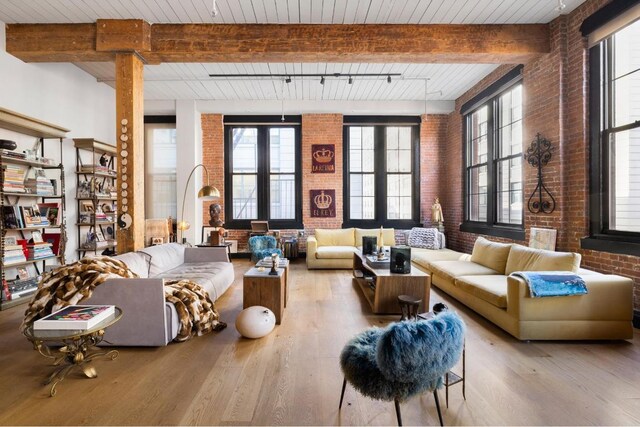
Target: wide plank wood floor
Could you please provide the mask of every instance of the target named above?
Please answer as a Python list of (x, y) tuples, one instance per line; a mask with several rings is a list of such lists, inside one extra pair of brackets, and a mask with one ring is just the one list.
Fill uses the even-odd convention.
[[(372, 325), (383, 326), (398, 317), (372, 315), (357, 286), (352, 283), (350, 271), (307, 271), (303, 259), (292, 264), (290, 300), (281, 325), (270, 335), (260, 340), (242, 339), (234, 328), (235, 317), (242, 308), (242, 275), (250, 266), (249, 260), (234, 260), (237, 281), (217, 303), (221, 316), (230, 325), (224, 331), (162, 348), (123, 348), (115, 361), (96, 361), (99, 377), (87, 380), (76, 373), (59, 384), (57, 396), (51, 398), (41, 382), (52, 368), (18, 331), (24, 306), (0, 313), (0, 423), (6, 425), (390, 425), (396, 422), (393, 404), (366, 399), (348, 386), (342, 411), (337, 411), (342, 380), (338, 359), (342, 347), (351, 336)], [(440, 393), (446, 425), (640, 425), (640, 349), (638, 332), (632, 342), (520, 342), (439, 291), (434, 290), (431, 302), (443, 301), (460, 313), (468, 325), (467, 348), (467, 400), (463, 400), (459, 385), (451, 389), (449, 409), (444, 409), (444, 392)], [(437, 425), (437, 417), (432, 396), (427, 394), (401, 405), (405, 425)]]

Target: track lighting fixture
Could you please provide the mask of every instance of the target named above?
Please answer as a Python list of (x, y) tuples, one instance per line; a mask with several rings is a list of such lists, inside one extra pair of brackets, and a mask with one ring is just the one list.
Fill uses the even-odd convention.
[(389, 85), (392, 81), (391, 77), (389, 74), (387, 77), (387, 82)]
[(219, 12), (218, 11), (216, 0), (212, 0), (212, 7), (211, 14), (212, 18), (218, 17), (217, 16)]
[(349, 85), (353, 84), (353, 79), (350, 75), (348, 79), (348, 84), (351, 84)]
[(326, 84), (325, 83), (325, 77), (323, 76), (321, 76), (320, 83), (322, 85)]
[(292, 80), (290, 76), (288, 76), (285, 80), (285, 81), (288, 85), (289, 82), (290, 84)]

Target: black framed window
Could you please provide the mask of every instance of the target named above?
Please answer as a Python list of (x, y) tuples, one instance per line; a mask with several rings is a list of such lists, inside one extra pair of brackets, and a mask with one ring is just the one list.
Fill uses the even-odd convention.
[(582, 248), (637, 255), (640, 255), (640, 46), (637, 41), (640, 37), (640, 21), (636, 21), (610, 35), (590, 49), (590, 143), (591, 147), (590, 174), (590, 237), (582, 240)]
[(419, 224), (419, 157), (419, 127), (420, 119), (415, 117), (344, 117), (344, 138), (344, 226), (373, 227), (381, 226), (409, 228)]
[(521, 67), (517, 67), (462, 107), (464, 130), (463, 134), (464, 148), (464, 222), (461, 226), (462, 231), (486, 234), (517, 239), (524, 239), (523, 190), (523, 176), (522, 167), (523, 149), (522, 132), (523, 110), (523, 88), (521, 82)]
[(225, 121), (225, 215), (227, 228), (250, 228), (251, 220), (268, 220), (271, 228), (302, 228), (301, 169), (301, 137), (299, 117), (289, 117), (283, 124), (278, 117), (248, 117), (226, 116)]

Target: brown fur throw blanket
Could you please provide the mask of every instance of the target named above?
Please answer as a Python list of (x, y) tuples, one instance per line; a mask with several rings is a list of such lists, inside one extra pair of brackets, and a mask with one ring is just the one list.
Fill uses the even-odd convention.
[[(138, 278), (123, 262), (107, 256), (93, 258), (84, 258), (74, 263), (60, 267), (44, 274), (38, 288), (25, 313), (25, 317), (21, 327), (23, 330), (29, 324), (38, 319), (69, 305), (77, 304), (90, 297), (95, 288), (110, 278)], [(180, 342), (185, 341), (196, 335), (200, 336), (215, 330), (220, 330), (226, 327), (225, 323), (219, 321), (219, 316), (208, 294), (200, 285), (188, 280), (173, 281), (165, 281), (165, 300), (174, 304), (177, 311), (180, 323), (180, 329), (177, 336), (174, 340)]]

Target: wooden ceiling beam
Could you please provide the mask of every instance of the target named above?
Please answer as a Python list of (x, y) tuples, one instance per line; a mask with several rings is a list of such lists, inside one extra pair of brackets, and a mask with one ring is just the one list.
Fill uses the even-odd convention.
[(27, 62), (87, 62), (113, 60), (115, 52), (134, 50), (149, 63), (174, 62), (351, 62), (462, 63), (523, 63), (550, 51), (549, 29), (547, 24), (455, 25), (394, 25), (248, 24), (158, 24), (150, 25), (139, 20), (100, 20), (98, 24), (7, 24), (7, 52)]

